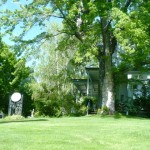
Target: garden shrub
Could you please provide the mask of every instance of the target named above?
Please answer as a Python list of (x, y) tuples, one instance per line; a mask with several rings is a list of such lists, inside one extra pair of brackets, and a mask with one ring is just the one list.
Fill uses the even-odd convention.
[(71, 94), (61, 95), (61, 97), (57, 97), (59, 96), (54, 94), (48, 99), (42, 99), (35, 101), (35, 104), (36, 116), (52, 116), (59, 117), (65, 115), (70, 115), (71, 113), (71, 109), (75, 104), (75, 99)]
[(138, 98), (133, 101), (134, 106), (137, 108), (138, 115), (148, 117), (150, 117), (150, 96), (146, 97), (142, 97)]
[(126, 114), (133, 115), (134, 116), (138, 114), (138, 109), (134, 104), (134, 103), (133, 99), (128, 99), (123, 101), (119, 100), (116, 100), (115, 105), (115, 110), (120, 113), (124, 114), (128, 115)]
[(41, 116), (56, 116), (56, 115), (60, 109), (59, 104), (56, 102), (50, 101), (52, 100), (49, 100), (45, 101), (36, 101), (35, 104), (36, 110), (38, 111), (38, 115)]
[(96, 110), (96, 98), (87, 96), (83, 97), (81, 97), (80, 102), (79, 100), (80, 106), (80, 110), (84, 110), (84, 114), (83, 112), (84, 115), (86, 111), (87, 114), (87, 110), (89, 114), (96, 111), (95, 108)]
[(4, 120), (11, 121), (24, 120), (25, 118), (23, 116), (19, 115), (13, 115), (11, 116), (6, 116), (4, 119)]
[(109, 111), (110, 111), (108, 107), (106, 105), (102, 107), (101, 115), (109, 115)]

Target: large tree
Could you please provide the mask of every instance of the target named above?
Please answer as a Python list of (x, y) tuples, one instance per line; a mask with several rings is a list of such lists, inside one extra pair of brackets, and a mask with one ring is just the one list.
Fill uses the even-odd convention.
[[(42, 46), (42, 50), (40, 52), (37, 62), (36, 67), (34, 67), (34, 71), (33, 75), (35, 79), (30, 85), (30, 86), (32, 90), (32, 96), (35, 101), (36, 111), (40, 113), (39, 114), (53, 116), (57, 115), (61, 115), (60, 113), (62, 108), (65, 108), (67, 113), (70, 113), (71, 108), (73, 104), (74, 103), (71, 89), (72, 85), (70, 82), (70, 78), (71, 74), (69, 70), (68, 69), (68, 63), (73, 56), (73, 50), (69, 49), (65, 51), (58, 50), (57, 43), (58, 39), (63, 37), (64, 36), (59, 36), (54, 39), (53, 37), (47, 44), (47, 42)], [(53, 31), (54, 33), (54, 28)]]
[[(30, 45), (30, 50), (32, 50), (31, 45), (39, 46), (42, 42), (49, 39), (49, 38), (58, 34), (65, 33), (67, 37), (63, 40), (74, 38), (76, 38), (81, 42), (77, 42), (77, 48), (79, 49), (80, 55), (85, 56), (85, 54), (89, 55), (89, 52), (97, 56), (100, 66), (100, 96), (102, 100), (102, 105), (109, 107), (110, 113), (114, 113), (114, 95), (113, 86), (112, 59), (113, 54), (116, 49), (116, 45), (121, 48), (120, 55), (122, 57), (122, 61), (128, 62), (129, 66), (132, 68), (138, 67), (147, 63), (147, 59), (149, 42), (149, 20), (144, 18), (149, 18), (150, 2), (146, 0), (134, 0), (136, 1), (128, 0), (84, 0), (48, 0), (38, 0), (30, 2), (26, 5), (19, 3), (19, 9), (13, 11), (7, 10), (4, 11), (1, 17), (1, 26), (5, 28), (6, 33), (13, 35), (13, 33), (17, 28), (21, 28), (22, 32), (17, 36), (11, 38), (15, 41), (18, 48), (23, 51), (26, 47)], [(43, 32), (33, 38), (34, 39), (25, 40), (25, 36), (27, 32), (36, 26), (44, 27), (49, 22), (52, 17), (62, 19), (63, 23), (63, 29), (58, 30), (57, 34), (50, 34), (47, 32)], [(95, 48), (97, 44), (99, 48)]]
[(17, 58), (14, 53), (9, 50), (8, 46), (1, 41), (0, 42), (0, 98), (1, 96), (0, 103), (0, 110), (1, 110), (5, 113), (9, 112), (8, 111), (9, 98), (12, 93), (16, 91), (17, 91), (21, 92), (24, 96), (24, 106), (25, 106), (23, 111), (24, 115), (27, 115), (29, 112), (31, 108), (31, 98), (28, 86), (29, 80), (30, 68), (25, 66), (25, 59), (17, 59)]
[(12, 89), (12, 87), (10, 83), (14, 78), (12, 74), (11, 74), (14, 70), (14, 65), (16, 61), (15, 56), (14, 54), (10, 52), (5, 44), (0, 41), (0, 98), (1, 96), (0, 105), (0, 109), (1, 109), (5, 111), (5, 107), (6, 108), (8, 104), (9, 96), (8, 96)]

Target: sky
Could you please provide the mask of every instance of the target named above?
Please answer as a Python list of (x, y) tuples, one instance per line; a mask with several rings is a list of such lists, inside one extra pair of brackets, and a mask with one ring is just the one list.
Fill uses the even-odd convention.
[[(6, 4), (1, 6), (0, 9), (1, 10), (9, 9), (9, 10), (13, 11), (20, 8), (19, 4), (22, 3), (20, 4), (24, 5), (28, 4), (32, 2), (32, 0), (20, 0), (20, 2), (17, 2), (17, 0), (8, 0)], [(31, 29), (26, 35), (25, 37), (26, 41), (27, 39), (31, 39), (33, 38), (40, 33), (46, 30), (47, 30), (47, 28), (41, 29), (41, 28), (37, 26), (33, 28), (32, 27), (32, 31)], [(14, 41), (13, 43), (9, 38), (11, 37), (8, 35), (7, 35), (1, 39), (7, 44), (11, 46), (14, 45)], [(20, 34), (22, 30), (18, 27), (14, 30), (13, 34), (14, 32), (14, 35), (16, 35)], [(62, 23), (61, 22), (61, 20), (56, 18), (52, 18), (51, 21), (52, 22)]]
[[(1, 6), (0, 9), (1, 10), (9, 9), (9, 10), (13, 11), (20, 8), (19, 4), (20, 3), (16, 1), (18, 0), (8, 0), (6, 4)], [(46, 30), (47, 30), (47, 28), (43, 29), (39, 29), (41, 28), (37, 26), (33, 28), (26, 34), (25, 39), (28, 40), (26, 39), (31, 39), (33, 38), (40, 33)], [(7, 35), (1, 39), (8, 45), (13, 46), (14, 44), (14, 42), (9, 39), (10, 37), (11, 36)], [(13, 34), (16, 35), (20, 34), (22, 30), (20, 30), (22, 29), (18, 27), (14, 30)], [(32, 0), (20, 0), (23, 5), (27, 4), (32, 2)], [(59, 19), (59, 20), (55, 18), (53, 18), (50, 20), (52, 24), (52, 22), (61, 23), (62, 20)], [(29, 63), (28, 61), (27, 63), (29, 67), (32, 63), (31, 61), (32, 61), (31, 59)], [(3, 30), (2, 28), (1, 31)], [(0, 1), (1, 3), (1, 0)]]
[[(20, 3), (16, 1), (18, 0), (8, 0), (6, 4), (2, 5), (1, 9), (3, 10), (8, 9), (12, 11), (13, 11), (20, 8), (19, 4)], [(39, 28), (37, 27), (35, 28), (34, 28), (29, 32), (28, 33), (26, 36), (27, 39), (32, 38), (37, 35), (37, 34), (41, 32)], [(2, 38), (5, 43), (9, 45), (14, 45), (14, 41), (13, 43), (9, 38), (11, 37), (8, 35), (6, 35), (6, 36)], [(21, 0), (21, 4), (22, 4), (24, 5), (33, 2), (30, 0)], [(17, 35), (21, 33), (21, 29), (19, 27), (15, 29), (14, 34), (15, 35)]]

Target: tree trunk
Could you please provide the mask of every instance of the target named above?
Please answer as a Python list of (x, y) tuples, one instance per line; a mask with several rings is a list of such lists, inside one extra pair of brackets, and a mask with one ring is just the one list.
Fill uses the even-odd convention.
[(110, 34), (111, 36), (111, 31), (108, 29), (110, 29), (110, 25), (107, 19), (108, 18), (102, 18), (101, 21), (102, 32), (103, 42), (103, 54), (104, 60), (103, 58), (104, 64), (103, 62), (104, 66), (103, 65), (104, 69), (104, 76), (102, 80), (102, 92), (101, 90), (102, 94), (102, 109), (106, 105), (109, 110), (109, 114), (113, 114), (115, 110), (114, 103), (114, 92), (113, 87), (114, 87), (112, 71), (112, 54), (111, 43), (111, 39), (109, 38), (111, 38)]
[(102, 106), (107, 106), (108, 109), (109, 107), (109, 113), (112, 114), (113, 114), (115, 110), (114, 105), (114, 93), (113, 86), (114, 88), (113, 79), (112, 73), (111, 62), (111, 56), (108, 54), (104, 55), (106, 56), (105, 63), (105, 73), (104, 80), (102, 88)]

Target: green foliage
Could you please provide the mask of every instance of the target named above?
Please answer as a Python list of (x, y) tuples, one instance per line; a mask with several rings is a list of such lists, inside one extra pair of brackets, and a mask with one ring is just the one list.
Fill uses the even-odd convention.
[(96, 99), (94, 97), (84, 96), (80, 98), (79, 102), (77, 102), (76, 106), (75, 104), (76, 115), (84, 115), (94, 113), (96, 112)]
[(106, 106), (102, 106), (101, 116), (102, 114), (102, 116), (109, 115), (110, 109)]
[(144, 16), (146, 15), (144, 11), (143, 12), (141, 15), (141, 9), (146, 9), (147, 11), (147, 6), (145, 6), (144, 2), (142, 3), (140, 3), (137, 5), (133, 3), (132, 4), (133, 9), (129, 10), (129, 13), (125, 13), (118, 8), (113, 8), (112, 11), (113, 12), (112, 15), (114, 20), (113, 22), (114, 34), (117, 39), (118, 42), (121, 47), (122, 51), (120, 51), (120, 54), (122, 58), (122, 61), (129, 65), (130, 67), (135, 68), (142, 69), (143, 66), (149, 64), (149, 60), (147, 58), (149, 54), (149, 43), (150, 37), (148, 33), (147, 26), (148, 28), (149, 24), (148, 22), (144, 22), (145, 18), (144, 20), (143, 14)]
[[(20, 26), (22, 29), (22, 33), (16, 37), (11, 36), (16, 42), (19, 47), (20, 51), (24, 50), (26, 46), (32, 45), (36, 43), (37, 47), (44, 42), (42, 40), (48, 40), (56, 34), (54, 33), (49, 33), (44, 31), (30, 40), (24, 40), (26, 33), (36, 26), (43, 28), (47, 23), (46, 19), (49, 21), (51, 17), (55, 17), (62, 20), (64, 25), (62, 29), (58, 29), (56, 35), (64, 33), (68, 35), (67, 38), (68, 39), (72, 38), (74, 41), (75, 37), (83, 42), (78, 44), (75, 46), (79, 49), (82, 59), (77, 56), (77, 61), (80, 62), (84, 60), (82, 57), (87, 55), (87, 57), (94, 55), (99, 55), (95, 51), (95, 47), (98, 42), (102, 42), (102, 30), (100, 24), (100, 22), (103, 17), (107, 18), (107, 21), (111, 21), (111, 25), (110, 29), (111, 35), (115, 37), (123, 50), (122, 56), (126, 62), (136, 67), (140, 67), (141, 61), (143, 64), (147, 64), (145, 60), (148, 54), (149, 40), (149, 21), (148, 17), (150, 5), (148, 1), (141, 1), (139, 0), (131, 2), (125, 1), (127, 2), (114, 0), (110, 2), (105, 0), (97, 1), (90, 1), (92, 0), (82, 1), (81, 0), (73, 1), (66, 0), (60, 1), (61, 0), (54, 1), (50, 1), (45, 1), (29, 2), (25, 5), (20, 2), (19, 9), (13, 11), (7, 10), (3, 10), (1, 18), (1, 26), (4, 26), (7, 34), (13, 34), (12, 30), (15, 32), (15, 27)], [(80, 18), (81, 22), (80, 26), (77, 26), (77, 19)], [(29, 50), (32, 50), (31, 46)]]
[[(116, 49), (116, 42), (118, 45), (118, 53), (121, 64), (128, 69), (142, 69), (148, 68), (149, 63), (148, 55), (149, 57), (150, 37), (150, 22), (149, 20), (150, 2), (138, 0), (134, 1), (114, 0), (110, 1), (102, 0), (94, 0), (96, 1), (88, 0), (75, 0), (77, 1), (69, 0), (52, 0), (46, 1), (42, 0), (40, 1), (29, 2), (25, 5), (20, 2), (19, 9), (11, 11), (12, 10), (2, 10), (1, 21), (0, 26), (4, 28), (3, 35), (10, 34), (12, 39), (16, 42), (15, 47), (16, 53), (20, 54), (26, 49), (30, 53), (35, 47), (38, 52), (39, 57), (46, 55), (45, 49), (40, 47), (46, 40), (49, 44), (54, 41), (50, 40), (57, 35), (65, 35), (58, 39), (54, 44), (56, 47), (49, 53), (53, 57), (47, 56), (54, 61), (49, 62), (43, 57), (41, 60), (42, 64), (39, 68), (36, 78), (40, 83), (33, 83), (32, 87), (34, 99), (44, 98), (46, 100), (53, 91), (57, 91), (54, 93), (59, 97), (64, 92), (63, 96), (70, 92), (70, 87), (69, 80), (74, 77), (73, 73), (76, 72), (77, 76), (75, 77), (79, 77), (79, 71), (72, 68), (68, 72), (68, 68), (73, 66), (70, 60), (73, 59), (74, 64), (86, 66), (86, 62), (99, 62), (99, 52), (96, 46), (98, 42), (103, 44), (104, 57), (103, 61), (106, 62), (109, 56), (112, 61), (112, 55)], [(51, 17), (61, 18), (63, 26), (62, 28), (56, 28), (57, 32), (46, 32), (42, 30), (39, 34), (31, 39), (26, 39), (26, 34), (34, 28), (36, 27), (43, 28), (48, 25)], [(108, 63), (106, 63), (105, 72), (109, 71), (111, 75), (112, 63)], [(11, 81), (12, 86), (16, 84), (19, 79), (19, 75)], [(21, 33), (17, 37), (14, 33), (17, 28), (21, 29)], [(44, 53), (41, 53), (40, 49), (44, 49)], [(107, 88), (107, 85), (102, 86)], [(58, 58), (54, 57), (55, 54)], [(105, 77), (107, 77), (106, 73)]]
[(50, 100), (46, 100), (48, 101), (42, 101), (44, 102), (41, 101), (37, 102), (39, 101), (35, 102), (35, 107), (39, 116), (55, 116), (59, 117), (57, 116), (59, 111), (60, 111), (60, 108), (58, 104), (57, 103)]
[[(138, 115), (144, 116), (145, 118), (145, 116), (150, 117), (150, 92), (149, 94), (150, 88), (150, 84), (147, 84), (143, 85), (142, 92), (141, 90), (142, 94), (142, 95), (143, 96), (139, 97), (135, 95), (136, 98), (133, 100), (133, 104), (137, 111)], [(142, 113), (143, 111), (143, 115)]]
[(14, 66), (16, 62), (16, 59), (14, 54), (8, 50), (8, 48), (5, 44), (0, 41), (0, 95), (1, 99), (0, 104), (0, 109), (5, 113), (7, 112), (9, 96), (9, 93), (12, 92), (12, 88), (13, 88), (10, 83), (14, 78), (14, 75), (13, 77), (12, 73), (15, 69)]
[(1, 99), (0, 104), (0, 108), (3, 112), (7, 114), (8, 110), (9, 98), (12, 93), (16, 91), (17, 91), (21, 92), (24, 96), (24, 101), (23, 105), (24, 105), (23, 111), (23, 115), (28, 116), (32, 105), (31, 96), (30, 91), (29, 93), (29, 88), (28, 84), (30, 81), (29, 75), (31, 70), (30, 69), (30, 68), (25, 66), (25, 59), (21, 58), (22, 59), (17, 59), (14, 53), (10, 51), (6, 45), (2, 42), (0, 40), (0, 95)]
[(139, 98), (139, 95), (134, 94), (134, 99), (131, 98), (123, 101), (118, 100), (117, 99), (115, 104), (116, 108), (116, 112), (117, 110), (118, 112), (126, 114), (128, 112), (129, 115), (131, 115), (145, 117), (150, 117), (150, 96), (149, 91), (150, 87), (148, 83), (148, 85), (144, 85), (143, 83), (143, 87), (141, 91), (142, 93), (142, 94)]
[(114, 116), (115, 119), (118, 119), (122, 117), (123, 115), (120, 113), (116, 112)]
[[(65, 110), (66, 115), (71, 113), (71, 107), (72, 107), (74, 103), (74, 99), (75, 99), (71, 93), (72, 93), (72, 84), (71, 80), (73, 75), (74, 75), (74, 70), (69, 65), (70, 59), (72, 58), (74, 49), (70, 49), (73, 47), (65, 44), (65, 47), (63, 43), (57, 44), (57, 41), (63, 37), (62, 35), (54, 39), (51, 39), (51, 42), (49, 43), (46, 42), (43, 47), (44, 51), (40, 52), (40, 56), (38, 62), (38, 63), (35, 68), (35, 71), (32, 76), (36, 79), (30, 84), (30, 87), (32, 91), (32, 96), (35, 101), (35, 108), (39, 115), (57, 116), (62, 115), (62, 109), (66, 109)], [(62, 49), (67, 47), (66, 51), (63, 51)]]
[(96, 98), (88, 96), (85, 96), (80, 98), (80, 102), (78, 102), (82, 104), (80, 105), (88, 106), (89, 101), (90, 103), (91, 108), (95, 103), (96, 105)]
[(77, 115), (82, 116), (88, 115), (87, 114), (88, 109), (87, 106), (83, 106), (85, 105), (81, 106), (80, 106), (77, 111)]
[(44, 97), (40, 99), (35, 101), (35, 104), (36, 114), (38, 114), (38, 116), (55, 116), (57, 117), (65, 115), (69, 115), (71, 114), (71, 110), (72, 108), (75, 104), (74, 105), (74, 100), (72, 96), (70, 95), (66, 95), (62, 97), (58, 97), (57, 93), (56, 95), (50, 96), (49, 99), (44, 99)]
[(137, 116), (138, 114), (138, 110), (136, 106), (135, 107), (133, 99), (128, 99), (123, 101), (117, 100), (116, 99), (115, 108), (116, 106), (116, 111), (120, 113), (122, 113), (126, 115), (130, 115)]

